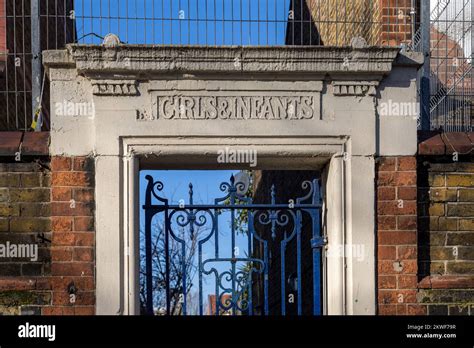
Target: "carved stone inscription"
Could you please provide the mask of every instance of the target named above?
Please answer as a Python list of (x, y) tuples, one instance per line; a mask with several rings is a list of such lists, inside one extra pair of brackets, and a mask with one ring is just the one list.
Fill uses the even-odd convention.
[(310, 95), (290, 96), (157, 96), (155, 108), (156, 119), (179, 120), (199, 120), (216, 119), (229, 120), (233, 119), (238, 120), (301, 120), (319, 118), (319, 103), (316, 98), (315, 94)]

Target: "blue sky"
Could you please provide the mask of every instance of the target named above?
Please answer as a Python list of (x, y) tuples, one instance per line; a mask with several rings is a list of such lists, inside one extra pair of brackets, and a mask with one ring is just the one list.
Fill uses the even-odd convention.
[[(76, 22), (78, 38), (88, 34), (94, 33), (102, 37), (111, 32), (117, 34), (123, 42), (134, 44), (177, 44), (202, 45), (281, 45), (285, 44), (286, 24), (291, 0), (75, 0)], [(102, 39), (89, 35), (80, 40), (80, 43), (100, 43)]]

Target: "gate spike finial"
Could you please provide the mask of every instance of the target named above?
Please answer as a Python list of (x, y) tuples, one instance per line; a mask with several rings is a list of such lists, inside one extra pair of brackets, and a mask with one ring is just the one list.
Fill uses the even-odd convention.
[(193, 203), (193, 184), (191, 183), (189, 183), (189, 191), (190, 205), (194, 204)]

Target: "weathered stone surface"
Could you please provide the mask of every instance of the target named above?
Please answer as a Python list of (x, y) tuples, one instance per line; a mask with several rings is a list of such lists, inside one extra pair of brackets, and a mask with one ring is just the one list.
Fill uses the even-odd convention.
[[(399, 48), (386, 48), (382, 49), (374, 47), (356, 49), (348, 48), (323, 47), (316, 49), (301, 47), (294, 47), (290, 50), (276, 47), (196, 47), (185, 50), (162, 46), (156, 48), (148, 46), (131, 46), (123, 45), (113, 48), (91, 45), (68, 45), (67, 51), (47, 51), (43, 53), (43, 61), (48, 65), (69, 65), (74, 62), (78, 70), (82, 72), (101, 72), (123, 70), (133, 71), (137, 70), (158, 72), (169, 71), (194, 71), (198, 72), (235, 71), (269, 72), (290, 71), (301, 72), (305, 71), (329, 73), (334, 72), (357, 72), (368, 71), (386, 74), (391, 70), (392, 65), (400, 50)], [(236, 57), (240, 63), (235, 65)]]

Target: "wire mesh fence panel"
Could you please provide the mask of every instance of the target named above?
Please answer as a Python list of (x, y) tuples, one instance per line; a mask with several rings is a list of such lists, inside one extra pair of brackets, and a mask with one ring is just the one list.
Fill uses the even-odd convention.
[(16, 1), (6, 2), (4, 0), (0, 2), (0, 111), (1, 115), (0, 120), (0, 129), (5, 130), (10, 130), (25, 129), (29, 112), (31, 108), (31, 50), (30, 29), (30, 6), (29, 1)]
[(441, 128), (447, 131), (472, 131), (474, 123), (474, 103), (472, 63), (473, 55), (473, 30), (472, 13), (474, 6), (474, 0), (444, 0), (433, 4), (431, 15), (431, 100), (430, 104), (431, 120), (431, 125), (433, 129)]
[[(64, 48), (67, 43), (90, 44), (100, 45), (108, 33), (115, 33), (123, 43), (132, 44), (221, 46), (226, 45), (259, 46), (300, 45), (317, 46), (349, 46), (354, 37), (362, 37), (370, 46), (403, 46), (413, 50), (421, 50), (420, 0), (40, 0), (0, 0), (0, 130), (29, 130), (35, 114), (41, 107), (42, 130), (49, 130), (49, 83), (43, 72), (32, 69), (36, 53), (32, 51), (32, 42), (40, 41), (40, 50)], [(472, 0), (432, 0), (431, 33), (432, 37), (431, 106), (432, 127), (443, 126), (447, 129), (460, 130), (472, 124)], [(39, 29), (32, 31), (31, 23), (35, 16), (39, 17)], [(38, 3), (38, 11), (31, 16), (32, 1)], [(41, 91), (40, 98), (34, 93), (35, 89)]]
[(72, 17), (75, 18), (78, 43), (98, 44), (106, 34), (112, 32), (118, 35), (123, 42), (134, 44), (199, 45), (263, 45), (267, 46), (291, 44), (296, 45), (348, 45), (354, 36), (363, 36), (370, 45), (397, 45), (403, 42), (409, 42), (417, 20), (416, 11), (417, 1), (411, 0), (237, 0), (75, 0)]

